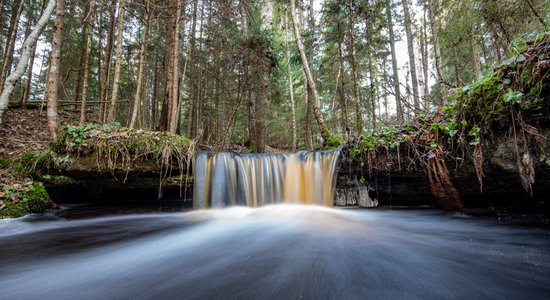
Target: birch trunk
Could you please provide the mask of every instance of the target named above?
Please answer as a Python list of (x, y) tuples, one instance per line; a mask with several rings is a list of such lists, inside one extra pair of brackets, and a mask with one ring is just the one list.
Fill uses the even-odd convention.
[(29, 60), (31, 55), (32, 49), (35, 45), (38, 38), (42, 33), (50, 18), (56, 5), (56, 0), (49, 0), (48, 4), (42, 14), (35, 27), (30, 34), (25, 40), (23, 44), (20, 59), (13, 73), (10, 74), (7, 78), (1, 94), (0, 95), (0, 125), (2, 124), (4, 113), (8, 106), (9, 102), (9, 97), (16, 83), (21, 77), (27, 68)]
[(289, 91), (290, 95), (291, 113), (291, 119), (292, 141), (292, 151), (296, 151), (297, 144), (296, 121), (295, 101), (294, 96), (294, 82), (292, 74), (290, 58), (291, 55), (289, 43), (289, 35), (288, 16), (286, 13), (284, 17), (285, 35), (285, 44), (287, 59), (287, 68)]
[(290, 0), (291, 8), (291, 13), (293, 21), (296, 41), (302, 62), (303, 67), (308, 82), (311, 87), (311, 91), (313, 98), (313, 104), (314, 112), (317, 122), (319, 126), (323, 143), (326, 143), (330, 137), (330, 133), (324, 121), (324, 119), (320, 110), (320, 102), (316, 86), (309, 64), (305, 51), (298, 25), (298, 21), (296, 16), (295, 7), (295, 0)]

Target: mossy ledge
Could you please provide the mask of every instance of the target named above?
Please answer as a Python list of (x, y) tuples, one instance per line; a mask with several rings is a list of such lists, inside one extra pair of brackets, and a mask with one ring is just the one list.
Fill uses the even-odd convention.
[[(106, 196), (112, 191), (119, 195), (125, 193), (127, 198), (142, 197), (149, 199), (172, 198), (185, 199), (188, 186), (192, 183), (191, 166), (195, 151), (195, 142), (182, 136), (161, 132), (135, 130), (120, 126), (89, 124), (81, 126), (66, 124), (58, 128), (56, 137), (50, 144), (49, 150), (45, 153), (38, 163), (32, 164), (32, 172), (41, 179), (56, 202), (61, 203), (65, 201), (106, 201), (113, 200), (111, 196)], [(171, 189), (171, 194), (164, 193)]]

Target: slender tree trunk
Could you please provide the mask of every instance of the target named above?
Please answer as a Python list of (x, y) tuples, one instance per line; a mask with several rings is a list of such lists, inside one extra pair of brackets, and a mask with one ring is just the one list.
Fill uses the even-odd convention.
[(87, 108), (87, 102), (89, 86), (90, 61), (91, 51), (91, 42), (93, 31), (93, 24), (94, 18), (93, 13), (95, 4), (95, 0), (91, 0), (89, 6), (86, 23), (84, 31), (85, 48), (83, 62), (83, 82), (81, 98), (81, 104), (80, 125), (84, 125), (87, 120), (86, 116)]
[(416, 63), (414, 49), (414, 35), (412, 31), (412, 24), (411, 15), (409, 9), (408, 0), (402, 0), (405, 21), (405, 25), (407, 40), (409, 60), (410, 69), (411, 77), (411, 82), (413, 93), (413, 101), (415, 110), (415, 114), (420, 114), (420, 105), (419, 96), (418, 83), (416, 69)]
[(344, 62), (342, 46), (342, 42), (339, 40), (338, 47), (339, 61), (340, 65), (339, 67), (341, 71), (339, 80), (340, 82), (339, 92), (340, 100), (342, 124), (342, 131), (348, 134), (350, 130), (348, 123), (349, 119), (348, 116), (348, 112), (347, 101), (345, 91), (345, 75)]
[(456, 83), (457, 86), (463, 85), (463, 82), (461, 78), (460, 68), (461, 68), (457, 50), (458, 44), (455, 44), (452, 48), (452, 57), (455, 71)]
[[(303, 86), (303, 90), (305, 109), (305, 145), (307, 150), (313, 150), (313, 143), (311, 123), (312, 107), (312, 103), (311, 88), (306, 78), (305, 72), (302, 68), (302, 77), (304, 81)], [(299, 23), (299, 31), (303, 32), (306, 25), (306, 19), (304, 16), (304, 12), (301, 8), (297, 11)], [(309, 44), (308, 47), (309, 51), (305, 54), (309, 61), (312, 48)], [(299, 0), (299, 4), (302, 5), (302, 0)], [(309, 43), (310, 39), (305, 42)]]
[(155, 65), (153, 83), (153, 87), (152, 108), (151, 128), (152, 129), (157, 127), (158, 113), (158, 101), (159, 79), (158, 81), (159, 76), (159, 72), (158, 61), (155, 61)]
[(427, 43), (428, 39), (427, 32), (426, 11), (424, 10), (423, 22), (423, 26), (422, 26), (420, 43), (422, 55), (422, 68), (424, 81), (423, 84), (423, 98), (425, 112), (430, 110), (429, 97), (429, 74), (428, 51), (428, 45)]
[(150, 6), (150, 0), (144, 0), (147, 2), (146, 6), (146, 10), (143, 29), (142, 32), (142, 38), (140, 47), (139, 58), (138, 71), (137, 78), (136, 89), (134, 97), (133, 109), (131, 119), (129, 126), (130, 130), (134, 128), (138, 113), (138, 109), (140, 106), (140, 97), (142, 90), (142, 86), (143, 72), (145, 60), (146, 52), (146, 47), (148, 39), (149, 29), (150, 15), (151, 11)]
[(356, 126), (355, 130), (358, 135), (361, 135), (363, 131), (363, 115), (361, 111), (360, 89), (357, 63), (355, 43), (355, 21), (353, 13), (353, 0), (349, 0), (348, 5), (349, 24), (350, 46), (351, 51), (350, 56), (350, 62), (352, 69), (352, 75), (354, 87), (354, 97), (356, 120)]
[(55, 131), (58, 126), (58, 99), (60, 78), (60, 63), (63, 33), (65, 6), (65, 0), (57, 0), (56, 17), (54, 27), (54, 32), (52, 40), (52, 49), (50, 59), (50, 67), (47, 82), (48, 87), (47, 90), (47, 113), (48, 125), (52, 138), (56, 137)]
[[(206, 61), (202, 55), (198, 56), (196, 56), (197, 66), (198, 68), (196, 69), (198, 81), (198, 86), (196, 91), (195, 108), (195, 129), (196, 131), (195, 136), (197, 140), (199, 140), (204, 137), (203, 125), (204, 125), (202, 121), (203, 117), (203, 109), (204, 103), (203, 99), (207, 98), (203, 97), (205, 93), (203, 88), (205, 83), (206, 78), (203, 75), (204, 67), (201, 67), (201, 63), (205, 63)], [(199, 28), (199, 40), (198, 51), (202, 54), (203, 44), (203, 30), (205, 3), (201, 3), (201, 8)]]
[(111, 65), (114, 42), (114, 32), (115, 22), (116, 16), (115, 16), (117, 0), (112, 0), (109, 13), (109, 21), (107, 37), (107, 44), (104, 51), (103, 68), (102, 74), (100, 103), (99, 104), (99, 121), (103, 123), (105, 122), (106, 111), (107, 105), (107, 96), (109, 92), (111, 71)]
[(122, 50), (124, 17), (125, 13), (126, 5), (126, 0), (121, 0), (119, 4), (120, 5), (119, 9), (117, 31), (117, 40), (116, 55), (114, 75), (113, 82), (113, 86), (109, 108), (107, 123), (112, 124), (115, 122), (116, 112), (116, 102), (118, 97), (118, 93), (120, 78), (120, 73), (122, 57)]
[(288, 14), (285, 14), (284, 18), (285, 34), (285, 44), (287, 60), (286, 59), (287, 66), (288, 82), (290, 98), (291, 110), (291, 119), (292, 141), (292, 151), (296, 151), (297, 145), (296, 119), (296, 115), (294, 93), (294, 80), (293, 80), (291, 64), (290, 59), (291, 54), (289, 42), (289, 37)]
[(401, 101), (400, 87), (396, 55), (395, 45), (395, 41), (393, 27), (392, 15), (391, 6), (391, 0), (387, 0), (386, 5), (386, 14), (388, 25), (389, 39), (391, 51), (392, 59), (393, 80), (395, 99), (396, 103), (397, 115), (397, 120), (399, 125), (402, 125), (404, 121), (403, 111), (403, 107)]
[[(38, 39), (48, 22), (50, 17), (52, 14), (56, 5), (56, 0), (49, 0), (48, 4), (42, 14), (39, 20), (30, 34), (25, 40), (23, 44), (20, 59), (13, 73), (10, 74), (7, 78), (1, 94), (0, 95), (0, 125), (2, 124), (4, 113), (8, 106), (9, 102), (9, 98), (17, 81), (19, 80), (27, 68), (32, 49), (35, 45)], [(56, 20), (56, 26), (58, 25)]]
[(13, 12), (10, 24), (9, 34), (7, 42), (7, 47), (4, 54), (4, 59), (0, 76), (0, 92), (4, 85), (7, 77), (11, 70), (13, 58), (13, 53), (15, 46), (19, 23), (23, 8), (24, 0), (19, 0), (17, 6), (17, 10)]
[(376, 130), (377, 125), (376, 114), (376, 103), (377, 93), (376, 86), (377, 86), (375, 77), (373, 59), (372, 33), (371, 32), (372, 27), (369, 21), (369, 16), (367, 13), (365, 20), (366, 36), (367, 44), (365, 45), (368, 59), (368, 69), (370, 80), (370, 91), (369, 95), (371, 110), (371, 119), (372, 129)]
[[(435, 14), (435, 7), (434, 0), (427, 0), (427, 4), (428, 8), (430, 24), (432, 41), (436, 71), (436, 75), (437, 79), (440, 83), (444, 83), (442, 68), (441, 55), (439, 46), (438, 25)], [(446, 97), (441, 97), (441, 103), (444, 107), (447, 103)]]
[(475, 24), (472, 23), (471, 28), (470, 37), (470, 41), (472, 54), (473, 74), (474, 72), (473, 80), (475, 81), (480, 76), (481, 72), (481, 64), (479, 54), (478, 45), (476, 39), (476, 29)]
[(4, 10), (4, 4), (3, 0), (0, 0), (0, 66), (0, 70), (3, 63), (4, 57), (3, 58), (4, 50), (4, 46), (6, 42), (3, 34), (4, 29), (3, 24), (4, 26), (4, 20), (5, 14), (1, 12), (5, 11)]
[(196, 78), (195, 71), (195, 46), (196, 40), (195, 36), (196, 28), (197, 15), (198, 5), (198, 0), (194, 0), (193, 5), (193, 9), (192, 22), (190, 36), (190, 85), (190, 90), (188, 110), (187, 117), (187, 137), (194, 138), (194, 133), (195, 121), (194, 123), (195, 115), (195, 103), (194, 98), (196, 90), (196, 86), (195, 79)]
[(320, 110), (320, 100), (318, 95), (316, 86), (309, 64), (304, 48), (300, 31), (299, 32), (298, 21), (296, 17), (295, 6), (295, 0), (290, 0), (291, 8), (290, 6), (294, 27), (296, 41), (302, 62), (303, 68), (306, 75), (307, 80), (311, 86), (311, 90), (313, 98), (313, 102), (314, 112), (320, 130), (323, 143), (327, 142), (331, 135), (324, 121), (324, 119)]

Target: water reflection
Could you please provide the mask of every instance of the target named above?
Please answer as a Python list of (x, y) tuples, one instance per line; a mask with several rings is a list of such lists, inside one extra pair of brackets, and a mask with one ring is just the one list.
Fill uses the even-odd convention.
[(355, 209), (333, 209), (314, 206), (277, 205), (256, 209), (237, 207), (227, 209), (163, 214), (107, 216), (78, 220), (50, 216), (46, 221), (5, 220), (0, 222), (0, 290), (2, 299), (300, 299), (373, 299), (508, 298), (541, 299), (550, 298), (550, 239), (546, 231), (501, 226), (473, 219), (453, 217), (434, 211), (371, 211)]

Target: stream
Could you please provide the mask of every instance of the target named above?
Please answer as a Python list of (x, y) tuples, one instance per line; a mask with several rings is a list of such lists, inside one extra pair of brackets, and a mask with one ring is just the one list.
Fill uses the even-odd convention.
[(462, 215), (450, 215), (437, 210), (395, 210), (341, 209), (288, 204), (281, 204), (257, 208), (239, 207), (181, 212), (155, 212), (146, 209), (138, 211), (104, 210), (69, 207), (59, 211), (12, 220), (0, 220), (0, 298), (7, 299), (550, 299), (550, 236), (549, 231), (499, 224)]

